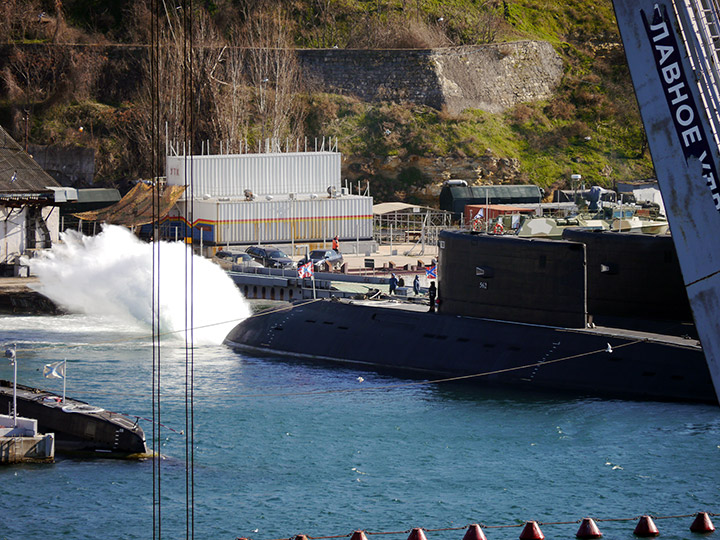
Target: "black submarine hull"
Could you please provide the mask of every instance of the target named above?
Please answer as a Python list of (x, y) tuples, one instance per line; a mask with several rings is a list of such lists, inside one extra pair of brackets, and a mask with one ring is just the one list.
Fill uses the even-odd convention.
[(356, 304), (344, 301), (321, 300), (293, 304), (286, 309), (247, 319), (234, 328), (226, 338), (226, 344), (241, 351), (280, 355), (285, 357), (356, 364), (368, 367), (403, 371), (431, 379), (454, 378), (540, 390), (563, 391), (596, 396), (639, 399), (716, 403), (716, 397), (702, 350), (697, 340), (604, 328), (575, 329), (466, 317)]
[[(692, 335), (692, 321), (687, 321), (688, 311), (681, 309), (682, 297), (661, 313), (650, 294), (666, 282), (677, 265), (652, 264), (648, 254), (667, 249), (667, 242), (655, 238), (617, 234), (589, 236), (583, 241), (533, 239), (443, 230), (438, 239), (438, 313), (394, 303), (395, 308), (342, 301), (317, 301), (294, 304), (286, 310), (261, 314), (241, 322), (226, 338), (227, 344), (238, 349), (279, 354), (290, 357), (346, 362), (419, 373), (430, 378), (464, 378), (491, 383), (623, 398), (718, 403), (701, 345)], [(669, 313), (682, 314), (679, 318), (667, 319)], [(622, 297), (614, 304), (611, 296)]]
[[(68, 398), (63, 402), (61, 396), (50, 392), (18, 384), (17, 389), (17, 415), (37, 420), (39, 433), (55, 433), (55, 451), (59, 453), (125, 458), (130, 457), (148, 457), (149, 453), (142, 428), (129, 417), (93, 406), (81, 401)], [(7, 412), (11, 411), (13, 400), (13, 382), (0, 379), (0, 410)]]

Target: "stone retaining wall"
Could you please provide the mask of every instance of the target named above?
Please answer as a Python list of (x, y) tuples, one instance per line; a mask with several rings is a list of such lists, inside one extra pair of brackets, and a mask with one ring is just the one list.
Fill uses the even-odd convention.
[(548, 42), (523, 41), (519, 42), (424, 50), (298, 50), (298, 56), (307, 80), (315, 90), (356, 96), (365, 101), (406, 101), (438, 108), (446, 107), (450, 112), (459, 112), (466, 108), (476, 108), (495, 113), (503, 111), (519, 103), (550, 98), (563, 73), (563, 61)]
[[(469, 107), (494, 112), (500, 112), (519, 103), (550, 98), (563, 73), (562, 60), (549, 43), (536, 41), (515, 42), (436, 49), (402, 50), (300, 49), (297, 53), (304, 77), (312, 90), (356, 96), (363, 101), (405, 101), (458, 112)], [(143, 75), (142, 64), (149, 50), (142, 46), (103, 46), (63, 45), (59, 47), (80, 49), (84, 58), (98, 66), (99, 78), (95, 90), (100, 101), (119, 103), (136, 98)], [(31, 56), (47, 57), (47, 44), (28, 44), (21, 47)], [(3, 44), (0, 48), (0, 70), (6, 67), (12, 46)]]

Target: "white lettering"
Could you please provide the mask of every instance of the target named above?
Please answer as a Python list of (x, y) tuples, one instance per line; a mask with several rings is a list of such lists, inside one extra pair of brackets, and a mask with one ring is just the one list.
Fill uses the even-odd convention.
[[(653, 37), (653, 42), (657, 42), (657, 41), (666, 37), (669, 35), (667, 24), (665, 21), (661, 21), (661, 22), (655, 25), (650, 25), (650, 30), (654, 32), (657, 30), (661, 30), (663, 34), (659, 34)], [(656, 13), (660, 16), (662, 16), (659, 6), (656, 3), (655, 8)]]
[(685, 146), (688, 146), (695, 142), (702, 140), (702, 135), (700, 131), (698, 125), (691, 128), (682, 132), (682, 138)]
[(711, 169), (711, 165), (710, 164), (705, 162), (705, 158), (707, 157), (707, 150), (704, 150), (699, 159), (702, 164), (702, 168), (706, 170), (710, 170)]
[(716, 209), (719, 210), (720, 210), (720, 194), (716, 193), (713, 193), (713, 200), (715, 204)]
[(682, 82), (667, 89), (668, 94), (674, 94), (675, 98), (671, 102), (673, 106), (680, 102), (685, 101), (688, 97), (686, 93), (680, 93), (680, 89), (681, 90), (685, 88), (685, 84)]
[(663, 78), (667, 84), (669, 84), (679, 79), (681, 75), (679, 64), (675, 62), (661, 70)]
[(713, 174), (709, 173), (710, 174), (704, 174), (703, 177), (706, 178), (707, 185), (711, 188), (711, 191), (715, 191), (717, 188), (717, 186), (715, 178)]
[[(682, 126), (687, 126), (691, 124), (694, 120), (694, 111), (688, 104), (683, 104), (676, 110), (675, 115), (677, 122)], [(684, 113), (688, 113), (684, 119), (683, 117)]]
[(656, 50), (661, 53), (660, 64), (661, 65), (675, 52), (675, 48), (673, 46), (661, 45), (656, 45)]

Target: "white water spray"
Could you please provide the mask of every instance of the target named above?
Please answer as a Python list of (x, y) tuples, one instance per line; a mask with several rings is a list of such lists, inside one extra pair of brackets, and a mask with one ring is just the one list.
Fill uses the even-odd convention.
[[(27, 261), (32, 271), (40, 280), (39, 291), (68, 311), (114, 318), (125, 323), (139, 323), (149, 328), (152, 323), (153, 257), (153, 245), (139, 241), (127, 228), (109, 225), (97, 236), (84, 236), (74, 231), (67, 231), (61, 234), (61, 242), (53, 246), (52, 250)], [(250, 308), (233, 282), (221, 268), (203, 257), (192, 255), (189, 247), (182, 243), (160, 242), (155, 272), (156, 308), (159, 317), (161, 334), (171, 334), (181, 340), (185, 340), (185, 328), (194, 328), (192, 336), (194, 344), (219, 344), (236, 324), (250, 315)]]

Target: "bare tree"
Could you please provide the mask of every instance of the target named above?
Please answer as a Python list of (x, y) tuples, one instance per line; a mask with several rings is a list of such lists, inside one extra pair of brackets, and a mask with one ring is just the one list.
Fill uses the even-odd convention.
[(49, 19), (41, 15), (43, 12), (39, 0), (3, 0), (0, 4), (0, 42), (10, 42), (16, 40), (21, 41), (27, 39), (41, 39), (45, 37), (45, 29), (46, 23), (49, 23)]
[[(223, 44), (208, 17), (201, 9), (188, 15), (163, 1), (158, 16), (157, 43), (151, 44), (150, 55), (143, 64), (144, 84), (137, 105), (134, 121), (128, 127), (128, 135), (133, 138), (140, 148), (149, 148), (158, 124), (168, 126), (168, 137), (170, 141), (184, 145), (187, 152), (199, 152), (200, 141), (213, 135), (211, 116), (213, 112), (212, 73), (222, 49)], [(136, 9), (136, 13), (143, 13), (142, 9)], [(138, 34), (144, 34), (141, 26)]]
[[(150, 148), (153, 140), (153, 126), (167, 126), (169, 140), (179, 144), (179, 150), (197, 153), (204, 147), (203, 141), (209, 140), (215, 152), (222, 140), (225, 148), (259, 147), (263, 139), (283, 141), (302, 136), (304, 110), (298, 93), (301, 89), (299, 68), (287, 31), (288, 21), (280, 8), (254, 15), (243, 29), (232, 36), (229, 42), (221, 37), (210, 17), (201, 10), (194, 10), (191, 21), (185, 19), (181, 9), (170, 9), (164, 5), (158, 45), (152, 47), (153, 55), (144, 65), (146, 83), (136, 109), (134, 121), (129, 124), (127, 134), (135, 140), (139, 150)], [(151, 164), (146, 159), (145, 168)]]
[(304, 111), (298, 95), (302, 89), (301, 74), (288, 29), (291, 25), (286, 13), (280, 5), (251, 20), (247, 31), (249, 51), (248, 65), (249, 81), (255, 92), (253, 101), (260, 126), (260, 139), (265, 140), (269, 138), (279, 140), (299, 138), (303, 133), (302, 128)]
[(212, 97), (214, 112), (212, 118), (214, 133), (231, 148), (239, 149), (245, 145), (250, 134), (251, 119), (250, 115), (252, 94), (244, 67), (248, 51), (244, 47), (233, 46), (225, 46), (221, 51), (214, 69), (210, 71)]

